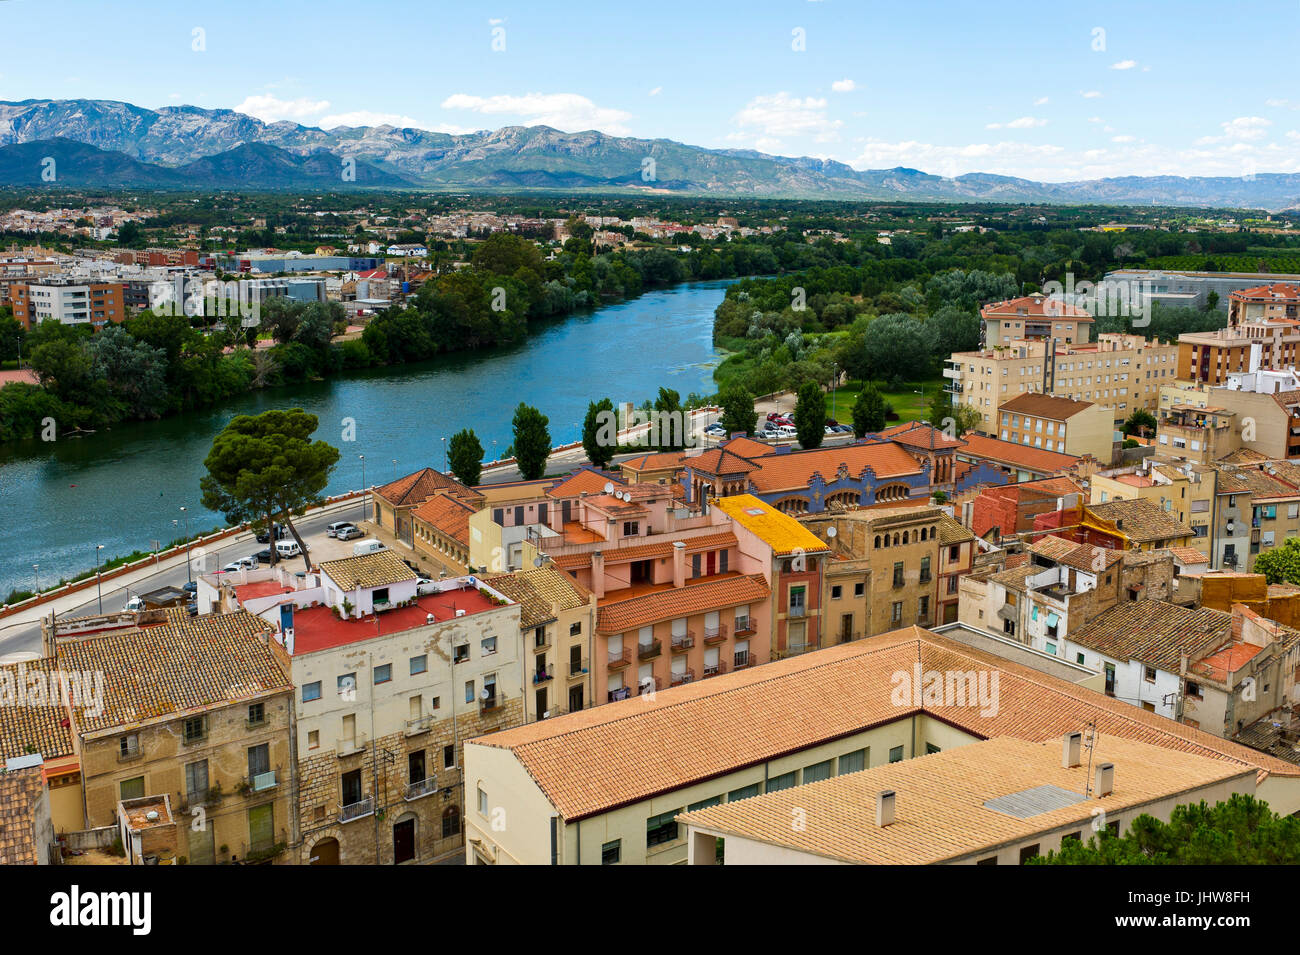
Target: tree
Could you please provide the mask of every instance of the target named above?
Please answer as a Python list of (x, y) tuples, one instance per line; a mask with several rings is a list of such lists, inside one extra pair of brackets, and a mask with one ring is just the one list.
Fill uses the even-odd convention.
[(520, 403), (513, 416), (513, 450), (519, 471), (524, 480), (534, 480), (543, 476), (552, 447), (551, 438), (548, 428), (549, 419), (536, 408)]
[(799, 442), (803, 449), (814, 449), (820, 446), (824, 438), (827, 414), (825, 396), (820, 386), (815, 382), (810, 381), (804, 383), (799, 389), (793, 416)]
[(881, 395), (874, 385), (867, 383), (863, 387), (853, 406), (852, 418), (855, 435), (859, 437), (882, 430), (885, 426), (886, 420), (885, 404)]
[(728, 436), (737, 433), (752, 434), (755, 429), (757, 415), (754, 409), (754, 400), (752, 394), (741, 385), (735, 384), (724, 390), (720, 397), (722, 412), (721, 422)]
[(1269, 584), (1291, 583), (1300, 584), (1300, 538), (1288, 538), (1282, 546), (1265, 550), (1256, 557), (1254, 563), (1254, 572), (1264, 575)]
[(1116, 836), (1103, 829), (1085, 845), (1080, 840), (1064, 840), (1060, 850), (1030, 860), (1030, 864), (1049, 865), (1292, 865), (1300, 863), (1300, 819), (1271, 812), (1266, 803), (1250, 795), (1237, 793), (1211, 807), (1205, 802), (1174, 807), (1168, 823), (1144, 813), (1136, 818), (1123, 836)]
[[(200, 482), (204, 507), (222, 512), (231, 523), (249, 523), (258, 531), (268, 531), (277, 518), (287, 526), (300, 547), (307, 571), (312, 569), (307, 547), (292, 521), (292, 513), (317, 503), (339, 458), (339, 451), (322, 440), (309, 440), (318, 425), (318, 417), (296, 408), (287, 410), (271, 410), (255, 416), (237, 415), (216, 437), (204, 463), (207, 473)], [(272, 563), (276, 561), (276, 549), (271, 547)]]
[(931, 329), (912, 316), (900, 313), (879, 316), (868, 324), (862, 338), (862, 345), (873, 377), (897, 376), (911, 381), (929, 374), (932, 348)]
[(1142, 437), (1149, 437), (1156, 432), (1157, 422), (1154, 416), (1147, 410), (1140, 408), (1133, 411), (1125, 422), (1122, 431), (1127, 435), (1137, 434)]
[(460, 483), (470, 486), (478, 485), (481, 475), (481, 465), (484, 454), (483, 446), (472, 429), (464, 429), (451, 436), (448, 449), (448, 460), (450, 469)]
[(680, 395), (675, 389), (660, 387), (653, 408), (655, 412), (655, 426), (651, 433), (657, 433), (658, 445), (662, 450), (682, 450), (685, 446), (685, 436), (687, 429), (687, 417), (683, 412)]
[(582, 442), (584, 450), (591, 464), (599, 468), (607, 467), (617, 450), (617, 429), (616, 422), (613, 430), (613, 442), (607, 440), (609, 433), (608, 425), (613, 419), (615, 411), (612, 400), (606, 397), (589, 404), (583, 424)]
[(21, 355), (23, 343), (27, 337), (27, 332), (24, 325), (5, 310), (0, 308), (0, 361), (16, 360)]

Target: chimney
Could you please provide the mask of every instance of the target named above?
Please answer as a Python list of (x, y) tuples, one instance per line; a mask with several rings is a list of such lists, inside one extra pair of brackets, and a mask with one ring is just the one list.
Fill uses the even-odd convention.
[(685, 582), (685, 543), (682, 541), (675, 541), (673, 545), (673, 556), (672, 560), (673, 574), (673, 583), (675, 588), (683, 587)]
[(592, 590), (597, 599), (603, 598), (605, 594), (604, 577), (604, 564), (603, 553), (598, 550), (591, 553)]
[(894, 823), (896, 812), (896, 793), (892, 790), (886, 790), (877, 794), (876, 801), (876, 825), (882, 829)]
[(1081, 763), (1082, 732), (1072, 732), (1065, 734), (1063, 741), (1062, 766), (1067, 769), (1079, 767)]
[(1107, 762), (1099, 765), (1096, 770), (1094, 791), (1097, 798), (1101, 798), (1109, 795), (1113, 792), (1114, 776), (1114, 763)]

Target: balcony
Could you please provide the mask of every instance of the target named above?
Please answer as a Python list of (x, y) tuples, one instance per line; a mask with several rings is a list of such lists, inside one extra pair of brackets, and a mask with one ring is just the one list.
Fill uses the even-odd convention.
[(562, 705), (556, 704), (551, 704), (542, 712), (537, 715), (537, 720), (552, 719), (564, 715), (567, 711)]
[(752, 634), (756, 632), (752, 620), (748, 617), (736, 618), (734, 625), (734, 636), (738, 638)]
[(817, 639), (811, 639), (802, 644), (794, 645), (789, 646), (777, 654), (779, 658), (786, 658), (801, 655), (818, 649), (819, 643)]
[(500, 712), (503, 708), (504, 704), (505, 694), (498, 690), (491, 695), (485, 698), (480, 698), (479, 703), (479, 709), (480, 715), (493, 714)]
[(727, 672), (727, 662), (720, 660), (716, 663), (711, 665), (706, 664), (703, 669), (703, 678), (706, 679), (723, 674)]
[(802, 604), (793, 604), (789, 607), (787, 616), (790, 618), (802, 618), (806, 616), (806, 607)]
[(720, 625), (712, 628), (705, 627), (703, 641), (705, 645), (716, 645), (723, 642), (727, 639), (727, 627), (724, 625)]
[(368, 742), (367, 737), (363, 734), (358, 734), (352, 738), (338, 739), (336, 742), (336, 754), (338, 758), (343, 758), (364, 751)]
[(671, 638), (671, 649), (673, 653), (685, 652), (695, 646), (695, 633), (689, 630), (682, 634), (674, 634)]
[(662, 685), (661, 678), (654, 676), (641, 680), (638, 686), (638, 695), (645, 695), (661, 689)]
[(406, 721), (405, 728), (405, 737), (411, 737), (416, 736), (430, 731), (434, 720), (433, 714), (429, 714), (418, 718)]
[(133, 761), (142, 757), (142, 752), (138, 745), (123, 751), (119, 749), (117, 760), (120, 763)]
[(757, 662), (754, 654), (748, 651), (743, 651), (735, 654), (734, 662), (733, 666), (736, 671), (753, 667)]
[(662, 640), (655, 639), (647, 643), (637, 645), (637, 656), (639, 660), (651, 659), (660, 655), (662, 651)]
[(568, 677), (571, 679), (580, 678), (586, 675), (589, 671), (589, 662), (587, 658), (583, 658), (579, 661), (570, 661), (568, 668)]
[(404, 800), (410, 802), (431, 794), (437, 791), (438, 787), (434, 777), (430, 776), (420, 781), (411, 783), (405, 787)]
[(608, 668), (612, 670), (627, 666), (632, 662), (632, 649), (625, 647), (621, 649), (608, 651)]
[(532, 684), (537, 685), (545, 683), (553, 679), (553, 664), (548, 664), (543, 667), (534, 669), (532, 676)]
[(964, 389), (963, 383), (958, 380), (951, 380), (949, 383), (945, 384), (942, 390), (948, 394), (959, 395), (963, 393)]
[(694, 670), (689, 668), (682, 671), (672, 673), (670, 679), (670, 685), (675, 687), (689, 683), (694, 680)]
[(610, 703), (627, 699), (631, 696), (631, 690), (625, 686), (607, 692), (607, 698)]
[(863, 635), (861, 632), (855, 631), (846, 632), (842, 631), (838, 635), (840, 643), (849, 643), (861, 639)]
[(346, 823), (372, 815), (374, 811), (374, 796), (368, 796), (358, 802), (342, 806), (339, 812), (339, 823)]

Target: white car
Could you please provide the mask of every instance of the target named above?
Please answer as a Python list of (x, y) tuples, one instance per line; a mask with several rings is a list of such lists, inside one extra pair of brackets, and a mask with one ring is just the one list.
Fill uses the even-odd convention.
[(437, 591), (437, 584), (432, 580), (427, 578), (421, 577), (417, 579), (416, 587), (417, 589), (417, 595), (421, 596), (433, 593)]

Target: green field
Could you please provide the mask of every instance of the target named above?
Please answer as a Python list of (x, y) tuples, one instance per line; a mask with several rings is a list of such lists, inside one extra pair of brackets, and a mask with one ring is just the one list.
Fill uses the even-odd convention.
[[(889, 391), (884, 381), (878, 380), (874, 383), (884, 399), (898, 415), (897, 419), (891, 419), (889, 424), (923, 420), (927, 417), (929, 405), (936, 392), (943, 387), (944, 379), (940, 377), (905, 383), (901, 391)], [(827, 394), (827, 415), (845, 424), (852, 424), (851, 409), (862, 388), (862, 381), (851, 381), (835, 391), (832, 412), (832, 394)]]

